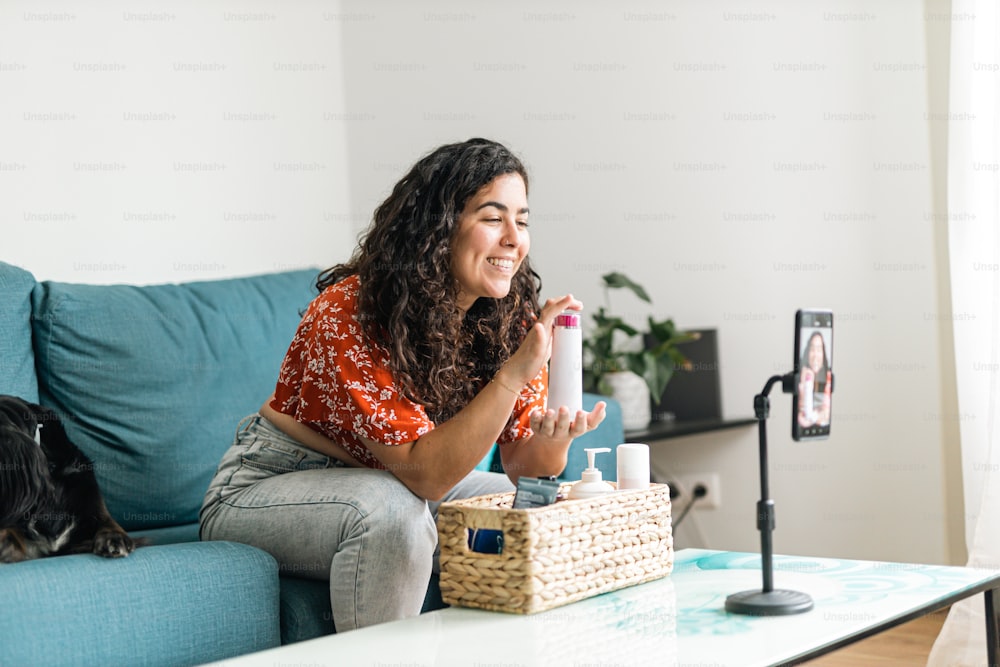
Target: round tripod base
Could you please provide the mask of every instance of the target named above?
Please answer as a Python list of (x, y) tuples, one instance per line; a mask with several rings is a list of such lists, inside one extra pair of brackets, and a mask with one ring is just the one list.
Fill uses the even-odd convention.
[(732, 594), (727, 597), (725, 607), (727, 612), (747, 615), (768, 616), (790, 615), (806, 612), (813, 608), (813, 600), (808, 594), (790, 590), (777, 589), (767, 592), (760, 590), (751, 590)]

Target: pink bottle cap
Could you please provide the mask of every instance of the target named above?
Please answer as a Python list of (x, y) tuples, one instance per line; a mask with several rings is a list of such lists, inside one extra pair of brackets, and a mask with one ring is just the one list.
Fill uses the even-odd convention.
[(555, 317), (555, 326), (579, 328), (580, 324), (580, 316), (576, 314), (567, 313), (563, 313)]

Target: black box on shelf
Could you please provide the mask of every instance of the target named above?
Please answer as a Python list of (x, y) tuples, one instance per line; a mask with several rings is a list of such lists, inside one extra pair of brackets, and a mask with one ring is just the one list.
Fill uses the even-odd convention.
[[(652, 406), (653, 421), (665, 421), (672, 417), (679, 421), (722, 419), (721, 388), (718, 349), (716, 328), (695, 330), (700, 334), (699, 339), (677, 345), (691, 363), (691, 370), (676, 369), (665, 389), (658, 405), (654, 402)], [(647, 346), (652, 341), (647, 340)]]

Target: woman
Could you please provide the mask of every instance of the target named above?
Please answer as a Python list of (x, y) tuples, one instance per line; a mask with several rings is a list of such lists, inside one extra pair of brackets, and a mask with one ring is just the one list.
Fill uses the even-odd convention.
[(797, 416), (799, 424), (804, 427), (816, 425), (824, 426), (830, 423), (830, 375), (824, 339), (821, 333), (817, 331), (810, 336), (801, 359), (799, 389), (799, 411)]
[[(335, 627), (338, 632), (419, 614), (427, 587), (437, 541), (435, 514), (440, 501), (511, 490), (520, 476), (558, 475), (563, 469), (571, 440), (598, 426), (605, 416), (603, 401), (592, 412), (570, 415), (565, 405), (546, 410), (547, 362), (554, 318), (561, 310), (582, 308), (570, 294), (538, 304), (539, 279), (529, 264), (527, 173), (521, 162), (502, 145), (481, 138), (440, 147), (419, 161), (375, 211), (373, 223), (350, 261), (323, 272), (316, 283), (320, 294), (307, 309), (279, 371), (275, 392), (256, 414), (244, 420), (207, 493), (201, 516), (202, 538), (247, 542), (271, 552), (285, 571), (329, 581)], [(473, 471), (497, 441), (506, 475)]]

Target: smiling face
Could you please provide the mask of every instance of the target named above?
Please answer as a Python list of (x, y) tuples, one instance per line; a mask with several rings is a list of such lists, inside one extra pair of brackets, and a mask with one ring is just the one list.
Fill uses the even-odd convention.
[(824, 341), (820, 335), (814, 334), (809, 341), (808, 356), (809, 367), (817, 373), (822, 369), (825, 359)]
[(516, 172), (499, 176), (483, 187), (468, 200), (458, 218), (457, 230), (452, 243), (451, 256), (451, 271), (459, 286), (458, 306), (466, 312), (479, 297), (504, 298), (510, 290), (512, 279), (529, 251), (528, 212), (526, 189), (523, 179)]

